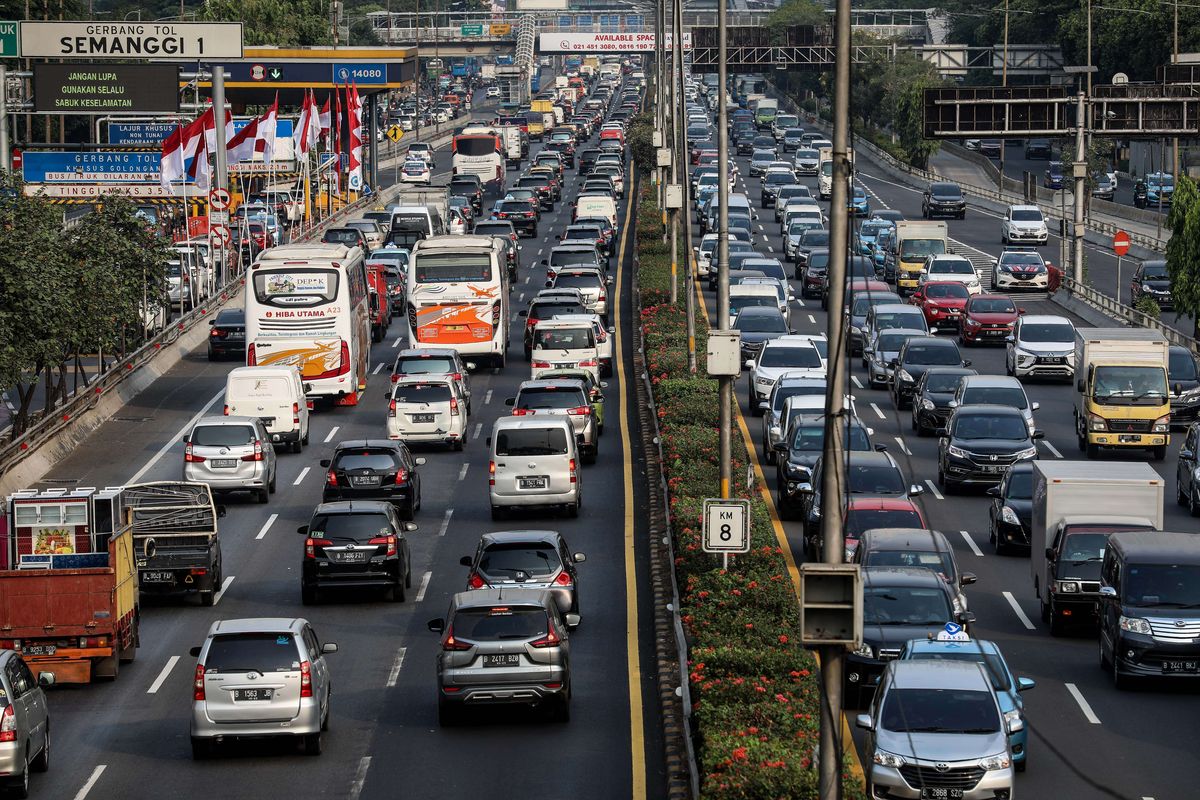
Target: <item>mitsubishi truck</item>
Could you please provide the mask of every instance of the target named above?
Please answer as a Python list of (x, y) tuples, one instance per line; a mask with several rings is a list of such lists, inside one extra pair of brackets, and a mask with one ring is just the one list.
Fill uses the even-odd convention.
[(554, 104), (548, 100), (533, 100), (531, 103), (531, 111), (542, 113), (544, 133), (551, 131), (558, 122), (557, 116), (554, 112)]
[(215, 506), (208, 484), (187, 482), (152, 482), (123, 487), (120, 496), (120, 509), (132, 533), (139, 584), (142, 592), (160, 594), (196, 593), (204, 606), (213, 606), (222, 584), (222, 555), (216, 520), (225, 514), (224, 507)]
[(1058, 636), (1071, 626), (1094, 624), (1100, 585), (1100, 570), (1109, 534), (1119, 531), (1162, 531), (1164, 519), (1164, 481), (1152, 467), (1143, 462), (1108, 462), (1041, 460), (1033, 461), (1030, 571), (1043, 621), (1048, 623), (1051, 635)]
[(1159, 331), (1139, 328), (1077, 328), (1075, 337), (1076, 393), (1073, 414), (1079, 448), (1091, 459), (1099, 455), (1101, 448), (1122, 450), (1149, 449), (1154, 460), (1163, 460), (1169, 443), (1170, 409), (1168, 386), (1168, 343)]
[(890, 247), (885, 257), (885, 273), (894, 274), (898, 293), (902, 297), (915, 292), (919, 285), (926, 259), (929, 255), (941, 255), (949, 252), (948, 224), (944, 221), (923, 221), (901, 220), (896, 222), (896, 230), (891, 239)]

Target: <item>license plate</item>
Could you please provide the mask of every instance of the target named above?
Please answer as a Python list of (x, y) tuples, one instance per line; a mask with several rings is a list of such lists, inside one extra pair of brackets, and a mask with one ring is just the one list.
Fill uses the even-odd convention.
[(1192, 660), (1192, 661), (1169, 660), (1162, 663), (1162, 671), (1165, 673), (1194, 673), (1200, 670), (1200, 662)]
[(57, 649), (56, 645), (29, 645), (22, 648), (22, 654), (34, 656), (51, 656), (56, 654)]
[(368, 551), (336, 551), (332, 553), (334, 561), (340, 563), (362, 563), (368, 560)]
[(1139, 443), (1142, 437), (1135, 435), (1119, 435), (1117, 440), (1121, 443)]
[(379, 478), (375, 476), (351, 476), (351, 482), (353, 486), (374, 486), (379, 484)]
[(244, 334), (240, 333), (231, 333), (227, 335), (227, 339), (231, 341), (239, 341), (244, 340)]
[(575, 362), (561, 362), (559, 363), (554, 363), (553, 367), (558, 369), (571, 368), (575, 366)]
[(146, 571), (139, 573), (139, 580), (143, 583), (169, 583), (174, 581), (174, 573), (167, 571)]
[(237, 459), (212, 459), (210, 463), (213, 468), (220, 469), (224, 468), (226, 469), (235, 467), (237, 463)]
[(255, 688), (251, 689), (233, 689), (233, 698), (235, 702), (250, 701), (270, 701), (273, 697), (273, 688)]
[(1000, 336), (1004, 335), (1008, 332), (1004, 330), (985, 330), (984, 333), (989, 336)]
[(994, 474), (1002, 472), (1006, 467), (1002, 465), (985, 465), (981, 467), (983, 472), (989, 474)]
[(468, 330), (468, 326), (464, 325), (447, 325), (443, 326), (443, 330), (447, 332), (464, 332)]
[(415, 414), (411, 416), (414, 423), (432, 423), (435, 419), (435, 415), (431, 414)]
[(548, 485), (548, 477), (522, 477), (518, 479), (518, 488), (530, 490), (535, 489), (545, 489)]
[(1060, 364), (1064, 362), (1064, 359), (1060, 357), (1048, 357), (1039, 359), (1040, 363), (1053, 364)]
[(520, 665), (520, 658), (519, 654), (497, 654), (493, 655), (483, 655), (483, 665), (486, 667), (511, 667)]
[(964, 792), (961, 788), (927, 787), (922, 789), (921, 796), (922, 800), (959, 800), (964, 797)]

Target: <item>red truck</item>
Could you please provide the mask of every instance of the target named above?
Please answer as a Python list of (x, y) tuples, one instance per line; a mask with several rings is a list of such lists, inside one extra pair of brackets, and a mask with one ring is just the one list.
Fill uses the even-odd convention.
[(392, 322), (392, 305), (390, 298), (385, 268), (383, 264), (367, 264), (368, 287), (370, 300), (371, 329), (372, 341), (377, 343), (383, 341)]

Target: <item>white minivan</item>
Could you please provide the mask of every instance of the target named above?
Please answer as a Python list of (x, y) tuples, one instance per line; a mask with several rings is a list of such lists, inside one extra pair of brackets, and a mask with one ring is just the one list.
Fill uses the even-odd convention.
[(276, 444), (288, 443), (293, 453), (299, 453), (309, 440), (310, 412), (306, 396), (309, 385), (303, 381), (298, 369), (293, 366), (249, 366), (232, 369), (227, 378), (224, 405), (224, 415), (262, 418), (271, 441)]
[(595, 381), (599, 383), (599, 354), (595, 335), (590, 324), (585, 321), (551, 319), (539, 321), (533, 331), (531, 357), (531, 379), (538, 379), (541, 373), (555, 369), (578, 368), (590, 371)]
[(467, 403), (459, 382), (450, 375), (430, 375), (397, 381), (388, 391), (389, 405), (386, 422), (388, 438), (408, 442), (434, 442), (443, 443), (458, 451), (463, 450), (468, 422)]
[(564, 416), (516, 417), (498, 417), (487, 441), (489, 449), (489, 489), (492, 519), (500, 520), (508, 508), (554, 506), (563, 507), (571, 517), (577, 516), (581, 504), (580, 459), (575, 433), (570, 419)]

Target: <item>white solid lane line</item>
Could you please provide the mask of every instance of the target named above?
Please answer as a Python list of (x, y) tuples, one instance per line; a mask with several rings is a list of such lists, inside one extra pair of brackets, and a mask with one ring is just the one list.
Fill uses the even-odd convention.
[(236, 576), (229, 576), (223, 579), (221, 589), (214, 595), (214, 605), (218, 603), (234, 580)]
[(945, 499), (932, 480), (926, 479), (925, 483), (937, 500), (941, 500)]
[(458, 479), (459, 481), (463, 481), (467, 474), (469, 467), (469, 463), (464, 463), (461, 468)]
[(1092, 724), (1101, 724), (1100, 720), (1096, 715), (1087, 701), (1074, 683), (1065, 683), (1064, 685), (1076, 701), (1088, 722)]
[(1036, 627), (1020, 606), (1011, 592), (1003, 591), (1002, 594), (1005, 598), (1024, 627), (1028, 630), (1035, 630)]
[(423, 575), (421, 580), (417, 594), (415, 598), (415, 602), (420, 603), (424, 598), (431, 578), (432, 572), (427, 570)]
[(870, 406), (873, 409), (880, 419), (887, 419), (885, 413), (880, 409), (876, 403), (872, 402), (871, 401)]
[(1039, 442), (1056, 457), (1060, 459), (1064, 458), (1063, 454), (1059, 451), (1048, 441), (1043, 439)]
[(264, 523), (255, 538), (259, 540), (263, 539), (270, 528), (277, 519), (279, 514), (273, 512)]
[(312, 467), (305, 466), (297, 476), (293, 482), (293, 486), (299, 485), (309, 472)]
[(200, 418), (204, 416), (215, 403), (222, 398), (225, 390), (221, 390), (206, 403), (202, 408), (168, 439), (164, 445), (147, 461), (145, 465), (125, 483), (130, 484), (137, 483), (167, 452), (178, 444), (182, 438)]
[(446, 510), (445, 515), (440, 527), (438, 536), (444, 536), (448, 529), (454, 511), (453, 507)]
[(398, 649), (394, 659), (387, 679), (386, 686), (390, 688), (396, 685), (405, 657), (407, 648), (403, 646)]
[(369, 768), (373, 756), (364, 756), (360, 759), (350, 791), (349, 796), (350, 800), (357, 800), (361, 794)]
[(323, 441), (323, 443), (327, 443), (331, 441), (339, 430), (341, 426), (334, 426), (327, 435)]
[(975, 556), (982, 557), (983, 553), (970, 535), (967, 530), (960, 530), (961, 535)]
[(75, 796), (73, 800), (84, 800), (107, 767), (105, 764), (99, 764), (93, 771), (88, 779), (83, 786)]
[(170, 657), (161, 671), (149, 688), (146, 693), (151, 694), (156, 694), (164, 683), (172, 669), (177, 664), (180, 659), (179, 655), (175, 655)]

